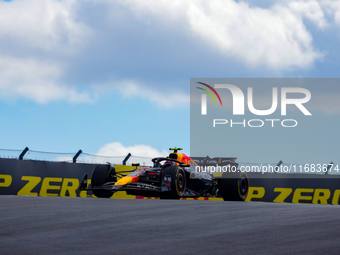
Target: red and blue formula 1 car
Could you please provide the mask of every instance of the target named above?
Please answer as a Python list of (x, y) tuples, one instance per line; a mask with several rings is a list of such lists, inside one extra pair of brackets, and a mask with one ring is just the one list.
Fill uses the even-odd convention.
[(80, 190), (91, 190), (95, 196), (102, 198), (108, 198), (118, 191), (125, 191), (129, 195), (135, 195), (147, 197), (159, 197), (162, 199), (179, 199), (183, 197), (188, 197), (192, 198), (201, 197), (221, 197), (226, 201), (244, 201), (247, 195), (249, 186), (249, 182), (247, 174), (238, 170), (224, 172), (221, 176), (217, 177), (208, 171), (197, 171), (197, 169), (218, 164), (220, 166), (229, 166), (229, 169), (237, 169), (238, 165), (235, 161), (237, 158), (214, 158), (204, 157), (191, 158), (184, 154), (178, 152), (181, 148), (169, 148), (174, 151), (167, 157), (160, 157), (152, 159), (153, 167), (147, 168), (138, 168), (140, 164), (131, 164), (137, 168), (131, 171), (117, 172), (112, 164), (97, 166), (92, 173), (90, 188), (87, 188), (87, 173), (80, 186)]

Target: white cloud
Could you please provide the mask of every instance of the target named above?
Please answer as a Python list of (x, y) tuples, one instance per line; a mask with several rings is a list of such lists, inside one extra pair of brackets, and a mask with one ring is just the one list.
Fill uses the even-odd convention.
[(46, 50), (57, 50), (64, 52), (71, 53), (77, 49), (91, 33), (90, 29), (84, 24), (76, 21), (74, 13), (75, 5), (75, 0), (66, 0), (62, 1), (52, 0), (32, 0), (28, 1), (18, 0), (6, 2), (0, 0), (0, 39), (11, 41), (24, 47), (31, 47)]
[[(4, 43), (7, 47), (0, 47), (0, 87), (1, 97), (27, 98), (43, 104), (57, 99), (72, 102), (92, 102), (96, 98), (88, 92), (79, 92), (76, 87), (67, 85), (63, 78), (69, 75), (68, 68), (74, 70), (79, 61), (83, 60), (79, 55), (89, 53), (78, 51), (90, 41), (96, 31), (90, 29), (92, 23), (76, 11), (90, 4), (101, 4), (114, 16), (116, 8), (106, 8), (121, 5), (142, 22), (146, 22), (152, 30), (155, 26), (163, 28), (166, 34), (168, 28), (173, 29), (178, 36), (189, 38), (188, 43), (195, 43), (205, 46), (208, 52), (225, 56), (226, 61), (231, 62), (234, 57), (250, 66), (278, 71), (310, 67), (324, 55), (314, 48), (312, 35), (303, 23), (304, 19), (309, 19), (322, 29), (328, 26), (325, 13), (333, 15), (336, 22), (340, 25), (340, 1), (291, 1), (287, 0), (268, 8), (251, 7), (247, 3), (230, 0), (189, 0), (185, 1), (179, 0), (166, 1), (162, 0), (102, 0), (98, 1), (54, 0), (18, 0), (8, 2), (0, 1), (0, 44)], [(128, 98), (143, 98), (165, 108), (177, 107), (189, 104), (189, 95), (179, 91), (165, 89), (165, 83), (156, 88), (133, 81), (128, 81), (129, 77), (122, 77), (120, 82), (107, 85)], [(74, 54), (78, 54), (78, 59), (70, 59)], [(121, 37), (117, 33), (111, 37)], [(99, 60), (98, 65), (105, 65)], [(130, 51), (127, 44), (126, 51)], [(95, 89), (100, 92), (96, 84)], [(103, 11), (99, 8), (95, 11)], [(109, 23), (104, 27), (110, 27)]]
[(130, 153), (132, 155), (127, 162), (128, 166), (132, 163), (139, 163), (142, 165), (152, 165), (151, 159), (157, 157), (165, 157), (170, 153), (165, 150), (159, 151), (147, 145), (142, 145), (125, 146), (118, 142), (115, 142), (104, 145), (96, 154), (96, 157), (92, 156), (85, 156), (84, 161), (90, 161), (104, 163), (108, 162), (116, 164), (121, 164), (125, 157)]
[[(148, 19), (153, 18), (165, 25), (171, 25), (178, 26), (177, 29), (186, 33), (190, 32), (193, 36), (202, 40), (211, 48), (216, 48), (227, 57), (232, 56), (246, 63), (251, 66), (265, 66), (270, 69), (277, 70), (282, 70), (292, 68), (306, 68), (310, 66), (317, 60), (323, 57), (321, 53), (314, 49), (312, 36), (306, 28), (302, 20), (302, 16), (298, 11), (300, 6), (292, 4), (294, 8), (294, 12), (286, 6), (277, 4), (269, 9), (254, 8), (243, 2), (236, 2), (233, 0), (213, 0), (209, 1), (199, 0), (192, 0), (186, 1), (178, 0), (168, 1), (162, 0), (158, 1), (148, 0), (129, 0), (120, 2), (130, 8), (142, 19)], [(313, 3), (308, 5), (309, 8), (306, 16), (315, 21), (318, 20), (318, 26), (325, 26), (324, 20), (320, 20), (321, 11)]]
[(145, 157), (150, 158), (163, 156), (164, 157), (168, 155), (170, 153), (165, 150), (161, 151), (159, 151), (147, 145), (139, 145), (129, 146), (125, 147), (125, 146), (118, 142), (114, 142), (105, 145), (101, 148), (99, 150), (96, 154), (98, 155), (105, 156), (125, 156), (129, 153), (131, 153), (133, 157), (134, 156)]
[[(127, 165), (131, 165), (133, 163), (139, 163), (142, 165), (152, 166), (152, 162), (151, 159), (157, 157), (166, 157), (170, 154), (167, 150), (159, 151), (147, 145), (141, 145), (125, 146), (118, 142), (114, 142), (105, 145), (99, 149), (97, 153), (93, 154), (81, 154), (77, 161), (81, 163), (95, 163), (106, 164), (108, 161), (112, 164), (122, 164), (123, 161), (128, 154), (131, 153), (131, 157), (127, 160)], [(72, 162), (72, 156), (64, 156), (60, 157), (56, 157), (55, 161), (59, 161)]]
[(76, 88), (59, 85), (58, 80), (62, 73), (62, 69), (59, 64), (29, 59), (16, 59), (16, 58), (0, 56), (0, 96), (4, 99), (28, 98), (29, 99), (39, 103), (45, 103), (57, 100), (63, 100), (74, 103), (85, 102), (93, 102), (91, 95), (86, 92), (78, 92)]
[(291, 10), (299, 15), (306, 18), (310, 20), (314, 23), (320, 28), (322, 29), (328, 26), (330, 26), (329, 25), (325, 17), (324, 12), (320, 3), (316, 1), (293, 1), (288, 4), (288, 5)]
[(147, 100), (160, 106), (165, 108), (184, 107), (188, 106), (190, 102), (190, 97), (189, 95), (177, 90), (172, 90), (171, 88), (165, 89), (163, 85), (163, 90), (159, 89), (152, 88), (138, 83), (134, 81), (119, 81), (105, 84), (98, 84), (93, 86), (94, 90), (100, 93), (104, 93), (109, 90), (113, 89), (120, 92), (124, 98), (132, 98), (139, 97), (143, 99)]
[[(289, 0), (288, 5), (291, 10), (303, 16), (304, 17), (309, 19), (316, 24), (319, 28), (323, 28), (331, 26), (334, 23), (330, 21), (334, 21), (335, 25), (340, 26), (340, 0), (321, 0), (317, 1), (313, 0)], [(329, 22), (326, 20), (329, 19)]]
[(65, 57), (73, 54), (77, 52), (91, 34), (91, 30), (84, 24), (76, 20), (75, 9), (75, 5), (76, 1), (72, 0), (56, 1), (58, 0), (33, 0), (27, 1), (18, 0), (10, 2), (0, 1), (0, 41), (4, 45), (0, 49), (0, 98), (9, 99), (25, 98), (40, 103), (45, 103), (57, 100), (62, 100), (74, 103), (85, 102), (93, 102), (93, 97), (87, 92), (80, 92), (73, 86), (67, 86), (60, 81), (65, 72), (65, 62), (55, 60), (56, 55)]
[(340, 25), (340, 0), (320, 0), (321, 4), (324, 8), (334, 19), (335, 25), (336, 23), (339, 27)]

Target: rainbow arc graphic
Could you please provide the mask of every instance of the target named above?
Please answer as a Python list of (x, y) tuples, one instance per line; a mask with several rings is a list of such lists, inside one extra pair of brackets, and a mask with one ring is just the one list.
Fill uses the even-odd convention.
[[(217, 97), (218, 98), (221, 105), (222, 106), (223, 106), (222, 103), (221, 99), (219, 95), (215, 89), (211, 86), (207, 84), (200, 82), (196, 82), (198, 83), (205, 86), (211, 90)], [(199, 87), (197, 87), (197, 88), (206, 92), (213, 100), (216, 106), (217, 106), (217, 103), (214, 96), (213, 95), (209, 90)]]

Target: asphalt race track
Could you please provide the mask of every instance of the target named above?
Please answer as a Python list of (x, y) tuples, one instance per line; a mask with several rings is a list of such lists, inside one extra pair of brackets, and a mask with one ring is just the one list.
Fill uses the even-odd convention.
[(0, 238), (0, 254), (323, 254), (340, 254), (340, 206), (315, 205), (260, 203), (205, 201), (123, 200), (83, 198), (41, 197), (0, 196), (0, 217), (1, 221)]

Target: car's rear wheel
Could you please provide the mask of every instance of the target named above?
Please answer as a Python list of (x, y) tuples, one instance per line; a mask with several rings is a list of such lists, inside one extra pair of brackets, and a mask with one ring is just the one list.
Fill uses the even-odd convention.
[(169, 182), (170, 190), (171, 191), (162, 192), (160, 196), (161, 199), (180, 199), (184, 195), (186, 187), (186, 176), (184, 171), (181, 167), (177, 166), (168, 166), (163, 169), (162, 175), (162, 179), (170, 177), (171, 181)]
[(225, 172), (227, 173), (223, 173), (222, 177), (219, 181), (219, 190), (220, 194), (224, 200), (225, 201), (244, 201), (246, 198), (248, 193), (249, 187), (249, 180), (246, 173), (242, 172), (234, 172), (236, 173), (229, 172)]
[[(92, 187), (94, 187), (99, 186), (104, 184), (107, 182), (111, 181), (110, 179), (110, 175), (112, 174), (110, 170), (112, 170), (110, 166), (108, 165), (98, 165), (94, 170), (92, 174), (91, 183)], [(107, 190), (102, 189), (104, 190), (97, 189), (99, 190), (94, 190), (92, 191), (95, 196), (101, 198), (110, 198), (114, 193), (113, 191)]]

